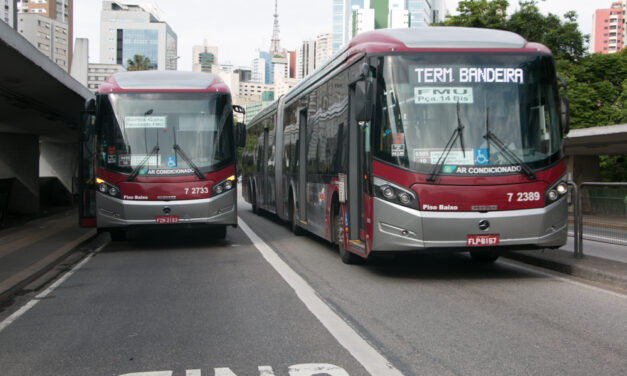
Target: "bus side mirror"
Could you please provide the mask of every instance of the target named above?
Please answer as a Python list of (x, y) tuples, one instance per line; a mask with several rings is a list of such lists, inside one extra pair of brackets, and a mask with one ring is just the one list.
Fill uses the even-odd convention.
[(367, 79), (363, 79), (356, 82), (355, 87), (355, 92), (354, 99), (355, 103), (354, 107), (355, 111), (355, 120), (358, 122), (368, 122), (371, 120), (372, 112), (372, 95), (371, 91), (372, 85)]
[[(560, 96), (560, 118), (562, 126), (562, 134), (565, 135), (569, 132), (570, 126), (569, 103), (568, 99), (566, 97)], [(558, 85), (562, 90), (563, 94), (566, 95), (567, 91), (567, 82), (562, 78), (557, 76)]]
[(91, 98), (85, 102), (85, 107), (84, 111), (89, 114), (94, 115), (96, 114), (96, 102), (94, 98)]
[(96, 110), (96, 102), (93, 98), (86, 101), (84, 110), (80, 112), (80, 141), (85, 142), (89, 140), (94, 131)]
[(560, 111), (562, 130), (563, 135), (564, 135), (568, 134), (570, 127), (569, 103), (568, 99), (564, 97), (560, 97), (561, 102)]
[(238, 122), (236, 126), (236, 146), (239, 147), (245, 147), (246, 143), (246, 126), (244, 123), (240, 123)]

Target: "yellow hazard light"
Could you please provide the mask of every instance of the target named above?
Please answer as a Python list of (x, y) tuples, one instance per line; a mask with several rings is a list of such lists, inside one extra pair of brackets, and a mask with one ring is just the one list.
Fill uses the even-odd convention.
[(101, 184), (105, 183), (105, 180), (98, 178), (96, 178), (96, 184)]
[(225, 180), (231, 181), (235, 181), (236, 178), (235, 175), (233, 175), (229, 177)]

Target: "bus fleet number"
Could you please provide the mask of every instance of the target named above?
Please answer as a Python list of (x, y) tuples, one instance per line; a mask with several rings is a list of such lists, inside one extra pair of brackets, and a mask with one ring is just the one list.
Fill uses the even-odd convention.
[(187, 188), (187, 187), (183, 189), (185, 189), (185, 193), (186, 195), (189, 194), (195, 195), (200, 194), (205, 194), (209, 193), (209, 189), (206, 187), (197, 187)]
[(508, 198), (508, 202), (510, 202), (514, 201), (521, 202), (538, 201), (542, 198), (540, 192), (518, 192), (516, 193), (507, 193)]

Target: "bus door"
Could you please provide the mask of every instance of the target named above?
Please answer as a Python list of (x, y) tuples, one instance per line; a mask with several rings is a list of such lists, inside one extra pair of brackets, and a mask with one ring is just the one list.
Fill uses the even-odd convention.
[(307, 225), (307, 175), (306, 173), (307, 163), (307, 109), (306, 108), (299, 111), (299, 141), (300, 146), (298, 151), (299, 155), (298, 186), (298, 219), (302, 225)]
[(79, 225), (82, 227), (96, 227), (96, 194), (95, 173), (94, 166), (96, 153), (95, 146), (95, 102), (93, 99), (87, 102), (87, 110), (81, 112), (80, 126), (78, 145), (78, 182), (77, 186), (79, 202), (78, 204), (79, 212)]
[(350, 94), (349, 101), (350, 105), (348, 135), (348, 177), (347, 181), (348, 185), (348, 198), (347, 202), (348, 208), (348, 237), (353, 246), (361, 247), (365, 247), (364, 194), (367, 193), (367, 171), (366, 166), (368, 146), (369, 122), (358, 122), (355, 118), (355, 96), (356, 84), (350, 85)]
[(267, 209), (268, 205), (268, 200), (269, 192), (268, 182), (269, 178), (268, 173), (268, 163), (269, 152), (268, 148), (269, 136), (269, 129), (266, 127), (264, 127), (263, 132), (263, 148), (262, 155), (261, 186), (262, 188), (259, 193), (260, 202), (259, 205), (262, 208)]

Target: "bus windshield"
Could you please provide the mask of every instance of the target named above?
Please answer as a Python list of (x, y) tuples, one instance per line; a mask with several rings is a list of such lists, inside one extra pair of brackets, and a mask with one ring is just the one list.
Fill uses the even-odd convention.
[(98, 120), (98, 141), (99, 153), (98, 162), (101, 167), (118, 172), (145, 175), (176, 176), (204, 173), (220, 168), (233, 161), (233, 124), (229, 96), (224, 94), (172, 92), (174, 93), (113, 93), (100, 97)]
[(561, 135), (557, 108), (558, 98), (553, 60), (550, 56), (506, 53), (431, 53), (427, 55), (401, 55), (381, 57), (379, 64), (373, 146), (374, 157), (420, 173), (431, 173), (435, 166), (440, 174), (509, 174), (541, 168), (561, 159)]

